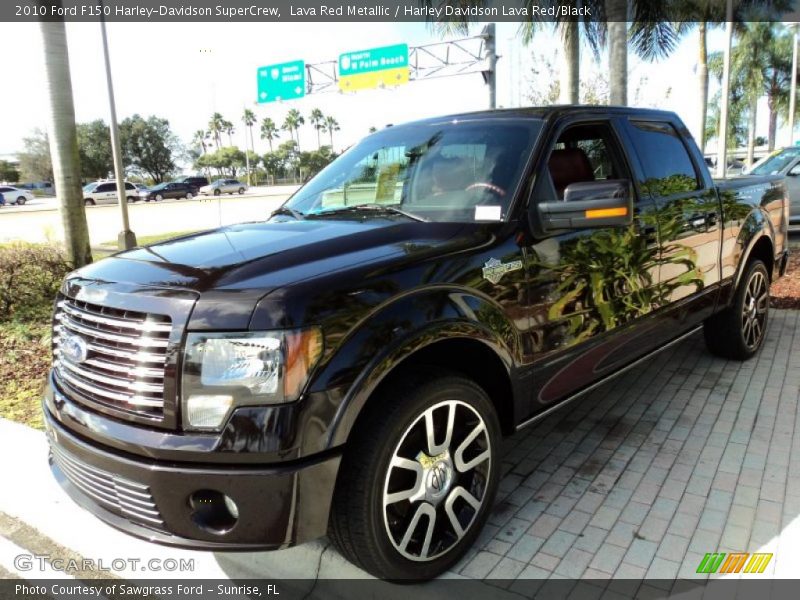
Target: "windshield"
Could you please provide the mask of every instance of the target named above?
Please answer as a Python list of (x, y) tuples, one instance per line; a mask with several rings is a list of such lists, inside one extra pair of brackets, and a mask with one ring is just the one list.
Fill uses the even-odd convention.
[(83, 186), (82, 190), (85, 192), (89, 192), (93, 190), (98, 184), (96, 183), (90, 183)]
[(151, 190), (160, 190), (165, 188), (167, 184), (168, 183), (162, 183), (149, 188)]
[(755, 165), (749, 172), (750, 174), (761, 175), (778, 174), (782, 171), (800, 156), (800, 148), (789, 148), (778, 152), (768, 157), (761, 162)]
[(317, 216), (365, 205), (394, 207), (425, 220), (445, 222), (499, 221), (506, 218), (509, 207), (542, 124), (540, 120), (515, 120), (499, 117), (470, 121), (449, 120), (445, 122), (416, 124), (388, 128), (365, 139), (332, 163), (293, 196), (284, 206), (300, 213)]

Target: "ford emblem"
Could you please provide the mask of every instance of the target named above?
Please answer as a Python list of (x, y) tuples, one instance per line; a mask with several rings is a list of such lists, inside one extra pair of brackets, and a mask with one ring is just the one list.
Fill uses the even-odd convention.
[(82, 337), (73, 334), (69, 334), (63, 338), (61, 344), (61, 351), (65, 358), (75, 363), (82, 363), (88, 358), (88, 346), (86, 342)]

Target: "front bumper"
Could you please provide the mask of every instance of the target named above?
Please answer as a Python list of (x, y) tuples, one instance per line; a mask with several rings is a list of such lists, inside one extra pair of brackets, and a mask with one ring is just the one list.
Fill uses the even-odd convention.
[[(328, 515), (340, 459), (339, 453), (322, 454), (312, 458), (273, 465), (195, 464), (151, 460), (102, 448), (81, 439), (55, 420), (45, 404), (44, 411), (48, 440), (51, 446), (50, 468), (65, 491), (80, 505), (114, 527), (135, 536), (166, 545), (205, 550), (236, 550), (279, 549), (321, 537), (327, 530)], [(221, 531), (213, 531), (190, 504), (190, 495), (201, 490), (212, 490), (231, 497), (238, 508), (238, 518), (233, 526)]]

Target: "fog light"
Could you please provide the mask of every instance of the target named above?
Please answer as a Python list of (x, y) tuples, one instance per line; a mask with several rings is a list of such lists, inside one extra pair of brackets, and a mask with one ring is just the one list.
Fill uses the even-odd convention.
[(216, 490), (198, 490), (189, 497), (189, 504), (192, 509), (192, 519), (195, 524), (202, 529), (218, 535), (226, 533), (234, 527), (239, 517), (238, 507), (230, 497)]
[(233, 403), (233, 397), (229, 395), (191, 395), (186, 402), (186, 417), (188, 422), (193, 428), (202, 429), (211, 429), (216, 430), (220, 427), (227, 416), (230, 409)]

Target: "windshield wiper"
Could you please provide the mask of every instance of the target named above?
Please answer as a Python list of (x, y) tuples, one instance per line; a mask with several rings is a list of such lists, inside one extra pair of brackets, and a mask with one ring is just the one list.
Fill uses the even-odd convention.
[(291, 208), (287, 206), (281, 206), (275, 210), (271, 213), (270, 218), (275, 216), (282, 215), (290, 216), (298, 220), (303, 220), (305, 217), (304, 213)]
[(421, 222), (427, 222), (427, 219), (401, 209), (393, 205), (376, 204), (362, 204), (349, 206), (313, 213), (313, 217), (323, 217), (328, 215), (332, 215), (356, 212), (368, 212), (400, 215), (413, 220)]

